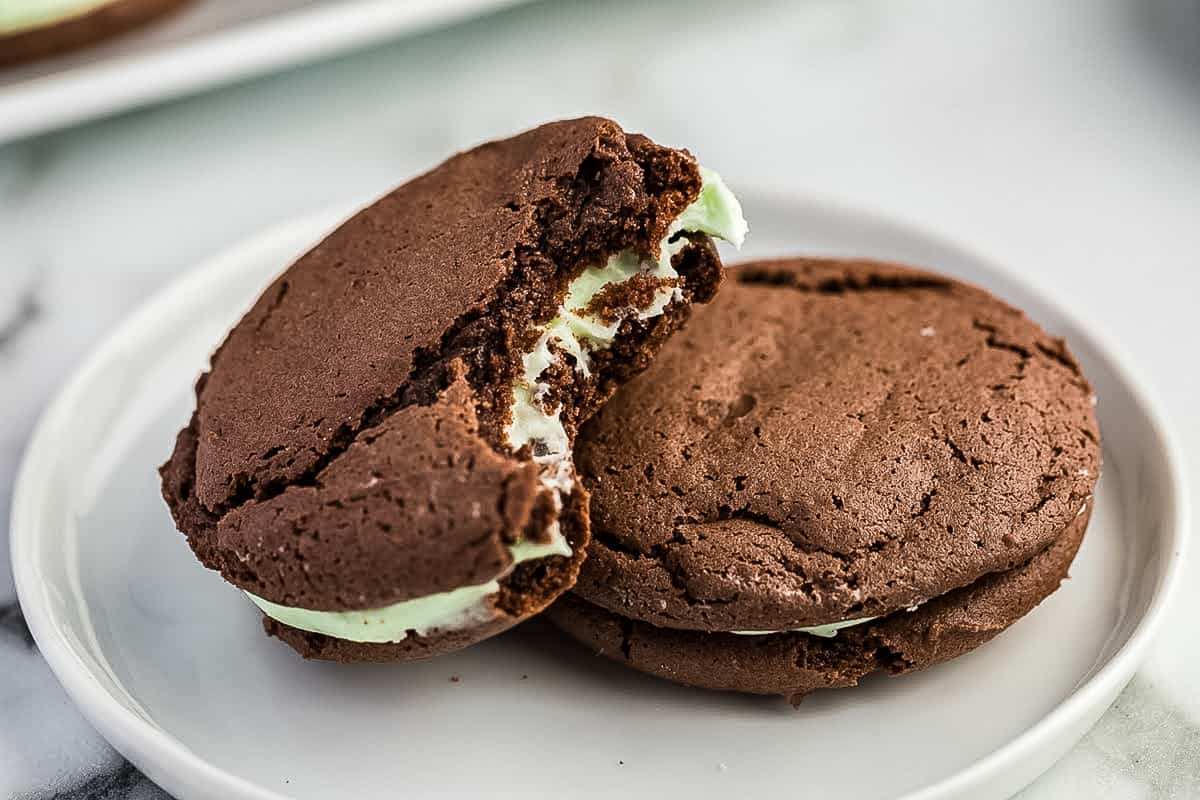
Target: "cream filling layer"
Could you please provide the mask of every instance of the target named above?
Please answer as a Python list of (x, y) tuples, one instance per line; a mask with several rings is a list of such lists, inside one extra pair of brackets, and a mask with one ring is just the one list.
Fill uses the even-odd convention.
[(801, 632), (824, 638), (834, 638), (840, 630), (868, 622), (878, 618), (872, 616), (807, 627), (772, 631), (731, 631), (731, 633), (741, 635), (756, 636), (790, 632)]
[[(675, 285), (660, 286), (646, 308), (632, 309), (621, 319), (608, 322), (587, 313), (588, 306), (605, 289), (640, 275), (673, 282), (680, 277), (670, 262), (687, 244), (686, 237), (671, 241), (680, 232), (704, 232), (740, 247), (748, 230), (739, 204), (717, 173), (701, 167), (702, 187), (699, 197), (674, 221), (660, 244), (658, 261), (643, 259), (629, 250), (611, 256), (603, 266), (587, 268), (569, 284), (566, 296), (557, 316), (539, 328), (540, 334), (533, 349), (523, 356), (524, 373), (513, 388), (512, 421), (506, 432), (514, 450), (529, 444), (549, 481), (562, 491), (570, 491), (574, 479), (569, 473), (570, 443), (558, 410), (548, 412), (542, 403), (551, 387), (540, 378), (565, 353), (572, 356), (575, 370), (585, 377), (590, 376), (590, 353), (610, 348), (624, 319), (646, 320), (662, 315), (669, 304), (680, 297), (681, 290)], [(566, 461), (567, 472), (560, 467)]]
[[(411, 631), (422, 637), (438, 630), (453, 630), (486, 622), (492, 612), (488, 599), (500, 591), (499, 581), (507, 572), (488, 582), (404, 601), (380, 608), (360, 611), (329, 612), (283, 606), (246, 592), (251, 600), (267, 615), (294, 628), (356, 642), (383, 643), (402, 641)], [(570, 556), (571, 548), (562, 535), (557, 533), (547, 544), (517, 543), (511, 546), (512, 564), (509, 571), (521, 563), (554, 555)]]
[[(574, 484), (570, 442), (558, 410), (547, 410), (544, 401), (551, 386), (541, 376), (565, 354), (571, 354), (577, 374), (590, 377), (590, 354), (611, 346), (624, 319), (646, 320), (662, 315), (670, 303), (681, 296), (677, 285), (662, 286), (644, 308), (631, 308), (619, 319), (610, 323), (586, 312), (593, 299), (606, 288), (640, 275), (673, 281), (680, 277), (670, 262), (688, 243), (684, 236), (672, 241), (679, 232), (702, 232), (741, 246), (748, 229), (737, 200), (716, 173), (701, 167), (702, 187), (699, 197), (673, 222), (660, 245), (659, 259), (646, 261), (628, 250), (612, 256), (603, 266), (587, 268), (570, 283), (557, 316), (539, 328), (535, 347), (522, 357), (523, 373), (513, 386), (511, 423), (505, 433), (514, 452), (528, 444), (539, 467), (540, 480), (559, 510)], [(265, 614), (291, 627), (351, 641), (377, 643), (402, 641), (411, 631), (423, 636), (431, 632), (461, 629), (485, 622), (492, 616), (492, 599), (507, 571), (488, 582), (363, 611), (333, 612), (287, 607), (250, 594), (250, 598)], [(550, 528), (550, 543), (543, 545), (519, 542), (511, 546), (514, 567), (521, 562), (552, 556), (569, 556), (573, 552), (555, 521)]]

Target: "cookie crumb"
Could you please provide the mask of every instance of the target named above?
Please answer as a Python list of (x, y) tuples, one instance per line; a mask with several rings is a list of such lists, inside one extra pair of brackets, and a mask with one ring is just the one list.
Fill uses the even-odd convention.
[(456, 675), (451, 675), (449, 679), (450, 683), (459, 683), (461, 680), (460, 676)]

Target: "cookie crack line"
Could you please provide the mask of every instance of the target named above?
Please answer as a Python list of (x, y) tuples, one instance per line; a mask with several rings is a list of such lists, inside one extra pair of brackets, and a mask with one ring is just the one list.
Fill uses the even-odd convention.
[(974, 319), (971, 325), (977, 330), (986, 334), (985, 344), (988, 348), (1008, 351), (1018, 356), (1016, 380), (1020, 380), (1024, 375), (1031, 360), (1041, 357), (1069, 371), (1078, 378), (1082, 378), (1082, 373), (1078, 363), (1065, 352), (1065, 343), (1060, 339), (1052, 339), (1053, 347), (1040, 340), (1035, 341), (1032, 348), (1000, 338), (998, 326), (984, 320)]
[(592, 541), (600, 543), (611, 551), (635, 560), (648, 559), (654, 568), (660, 569), (666, 576), (683, 601), (690, 607), (727, 605), (737, 602), (737, 597), (725, 599), (718, 598), (706, 599), (697, 597), (686, 583), (684, 571), (677, 565), (666, 562), (661, 558), (669, 545), (686, 545), (687, 541), (678, 533), (669, 541), (654, 546), (649, 553), (642, 553), (624, 546), (609, 532), (592, 529)]
[[(890, 275), (872, 270), (873, 262), (855, 262), (866, 269), (863, 275), (854, 274), (829, 277), (804, 276), (784, 266), (794, 260), (778, 259), (757, 262), (753, 268), (744, 268), (736, 274), (736, 280), (742, 284), (785, 287), (805, 293), (820, 294), (847, 294), (851, 293), (923, 291), (954, 292), (954, 282), (934, 275)], [(1017, 372), (1022, 372), (1030, 359), (1042, 356), (1069, 370), (1078, 377), (1083, 377), (1080, 367), (1066, 351), (1064, 340), (1056, 338), (1049, 345), (1042, 341), (1035, 342), (1033, 349), (1000, 339), (996, 325), (977, 319), (972, 322), (975, 329), (988, 333), (986, 344), (990, 348), (1007, 350), (1021, 357)]]
[[(774, 269), (771, 261), (757, 263), (752, 269), (743, 268), (736, 276), (738, 283), (783, 287), (805, 293), (822, 294), (840, 294), (870, 292), (895, 292), (927, 290), (945, 292), (951, 291), (954, 287), (950, 282), (931, 276), (927, 277), (887, 275), (877, 272), (868, 272), (863, 276), (847, 275), (818, 279), (809, 281), (792, 271)], [(781, 260), (779, 264), (786, 264), (788, 260)]]
[[(738, 603), (743, 593), (739, 591), (728, 597), (698, 597), (688, 582), (689, 576), (700, 574), (716, 575), (723, 574), (724, 569), (688, 567), (665, 557), (670, 547), (685, 548), (692, 544), (678, 529), (670, 540), (655, 545), (644, 553), (625, 546), (608, 531), (592, 530), (593, 541), (620, 555), (640, 561), (647, 560), (653, 568), (661, 570), (683, 601), (691, 608), (702, 607), (729, 606)], [(757, 559), (745, 556), (747, 562), (766, 567), (769, 563), (777, 566), (801, 581), (800, 591), (811, 599), (817, 596), (818, 581), (832, 579), (850, 588), (852, 576), (849, 572), (850, 557), (812, 545), (806, 546), (792, 540), (794, 545), (806, 555), (825, 555), (841, 563), (841, 574), (828, 570), (820, 576), (814, 576), (797, 563), (769, 554)], [(767, 526), (782, 532), (778, 524), (772, 522)], [(723, 517), (719, 521), (731, 518)]]
[(275, 294), (263, 315), (256, 324), (254, 329), (256, 333), (260, 333), (282, 304), (290, 289), (290, 282), (286, 280), (281, 280)]
[(218, 520), (250, 501), (263, 502), (279, 496), (289, 488), (320, 486), (320, 474), (357, 441), (385, 422), (389, 417), (409, 407), (432, 405), (449, 384), (450, 371), (438, 383), (437, 392), (430, 397), (421, 399), (406, 397), (410, 388), (419, 385), (422, 378), (433, 377), (434, 369), (444, 363), (446, 352), (457, 335), (482, 315), (473, 311), (461, 316), (443, 333), (436, 355), (422, 359), (419, 353), (406, 379), (390, 394), (378, 399), (364, 409), (356, 423), (342, 423), (330, 438), (328, 447), (303, 474), (293, 479), (259, 481), (244, 474), (235, 475), (232, 482), (237, 488), (230, 496), (230, 500), (208, 510)]
[[(871, 551), (874, 543), (844, 553), (815, 545), (808, 541), (798, 541), (788, 534), (781, 522), (774, 520), (763, 514), (749, 510), (748, 506), (734, 509), (722, 504), (716, 517), (695, 520), (681, 519), (677, 520), (673, 536), (669, 539), (654, 545), (645, 552), (622, 543), (613, 532), (596, 528), (592, 529), (592, 538), (611, 551), (636, 559), (660, 560), (667, 549), (691, 544), (678, 528), (683, 525), (702, 526), (730, 520), (740, 520), (754, 523), (785, 534), (794, 547), (805, 555), (824, 555), (848, 566), (854, 555), (861, 551)], [(807, 573), (793, 569), (790, 565), (780, 562), (781, 566), (799, 577), (808, 579)]]

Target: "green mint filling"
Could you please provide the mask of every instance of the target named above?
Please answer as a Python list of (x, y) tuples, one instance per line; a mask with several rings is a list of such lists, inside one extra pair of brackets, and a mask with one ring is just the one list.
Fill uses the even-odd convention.
[(793, 632), (801, 632), (824, 638), (832, 638), (836, 636), (839, 630), (868, 622), (878, 617), (865, 617), (820, 625), (779, 631), (732, 631), (732, 633), (743, 635), (768, 635), (776, 633)]
[[(620, 320), (610, 323), (585, 313), (592, 300), (610, 285), (619, 284), (639, 274), (674, 280), (679, 277), (670, 260), (688, 243), (683, 237), (671, 242), (677, 232), (704, 232), (740, 247), (748, 229), (738, 202), (717, 173), (701, 168), (702, 188), (698, 198), (674, 221), (660, 245), (658, 261), (644, 260), (633, 252), (625, 251), (611, 256), (603, 266), (587, 268), (570, 283), (560, 313), (542, 328), (534, 349), (523, 357), (524, 374), (513, 390), (512, 422), (506, 432), (514, 450), (528, 444), (534, 446), (536, 460), (546, 465), (568, 458), (569, 443), (558, 412), (547, 413), (539, 402), (547, 387), (539, 378), (556, 360), (556, 351), (570, 354), (574, 358), (576, 370), (585, 376), (590, 375), (589, 353), (610, 347), (620, 326)], [(650, 305), (636, 312), (639, 319), (649, 319), (661, 315), (678, 293), (678, 287), (669, 286), (659, 289)]]
[(740, 248), (748, 231), (748, 225), (743, 216), (740, 204), (716, 172), (700, 167), (703, 185), (698, 199), (686, 208), (672, 226), (676, 230), (702, 232), (726, 241)]

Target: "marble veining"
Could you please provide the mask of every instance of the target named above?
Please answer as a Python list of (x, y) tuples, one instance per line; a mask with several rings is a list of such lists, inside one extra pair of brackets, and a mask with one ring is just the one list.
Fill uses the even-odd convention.
[(12, 640), (22, 642), (29, 650), (36, 650), (36, 643), (26, 623), (18, 603), (13, 602), (0, 608), (0, 633)]
[(40, 315), (41, 310), (33, 284), (19, 290), (16, 296), (14, 310), (8, 317), (0, 321), (0, 354), (15, 345), (18, 338)]
[(1168, 690), (1144, 675), (1137, 675), (1097, 725), (1083, 739), (1072, 756), (1064, 760), (1033, 786), (1020, 794), (1021, 800), (1037, 800), (1077, 796), (1076, 787), (1104, 783), (1105, 797), (1192, 798), (1200, 794), (1200, 724), (1177, 706)]
[[(538, 3), (300, 70), (0, 148), (0, 518), (7, 519), (17, 465), (41, 409), (90, 349), (157, 288), (203, 258), (274, 222), (367, 196), (478, 140), (555, 117), (600, 111), (665, 142), (685, 143), (732, 180), (841, 199), (914, 220), (993, 253), (1118, 342), (1124, 355), (1152, 385), (1179, 433), (1193, 474), (1200, 474), (1200, 371), (1188, 369), (1200, 347), (1194, 307), (1199, 292), (1200, 210), (1200, 24), (1193, 0), (1088, 0), (885, 4), (854, 0), (777, 3), (563, 1)], [(1200, 601), (1200, 570), (1192, 566), (1150, 658), (1128, 689), (1077, 748), (1021, 795), (1026, 800), (1079, 797), (1200, 798), (1200, 630), (1193, 618)], [(16, 602), (8, 560), (0, 557), (0, 797), (139, 800), (166, 796), (95, 733), (70, 702), (37, 652)], [(668, 24), (679, 34), (672, 43), (661, 35)], [(7, 526), (0, 528), (0, 548), (7, 552)]]
[(170, 800), (170, 796), (152, 782), (129, 762), (122, 759), (114, 769), (104, 771), (73, 787), (53, 787), (43, 791), (33, 791), (17, 795), (18, 800), (158, 800), (163, 799)]

